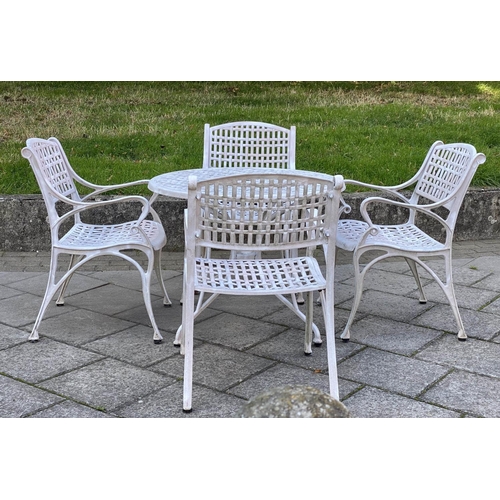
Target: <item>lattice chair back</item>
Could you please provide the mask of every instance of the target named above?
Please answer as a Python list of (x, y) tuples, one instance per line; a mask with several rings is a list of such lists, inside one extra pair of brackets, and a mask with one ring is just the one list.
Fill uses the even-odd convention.
[(334, 182), (287, 174), (284, 170), (275, 173), (258, 173), (233, 176), (196, 183), (196, 177), (192, 176), (189, 181), (189, 215), (196, 224), (196, 239), (193, 243), (198, 246), (228, 250), (253, 250), (257, 251), (297, 249), (326, 244), (329, 238), (335, 238), (336, 226), (332, 232), (331, 222), (338, 212), (340, 191), (334, 189)]
[[(449, 211), (445, 219), (450, 228), (454, 228), (458, 213), (468, 188), (480, 162), (476, 150), (472, 145), (463, 143), (447, 144), (437, 141), (430, 149), (421, 168), (415, 177), (418, 178), (410, 203), (418, 204), (422, 198), (433, 203), (439, 203)], [(410, 222), (414, 222), (414, 212)]]
[(205, 125), (204, 136), (203, 168), (220, 167), (257, 167), (291, 169), (295, 169), (295, 154), (296, 132), (294, 125), (289, 129), (275, 125), (261, 122), (242, 121), (223, 124), (215, 126)]
[[(60, 143), (56, 138), (49, 138), (48, 140), (36, 138), (27, 139), (27, 149), (22, 153), (29, 161), (34, 173), (45, 202), (51, 227), (53, 227), (59, 218), (56, 206), (56, 201), (61, 201), (72, 205), (72, 201), (82, 201), (75, 184), (75, 181), (80, 179), (70, 165), (68, 160)], [(76, 222), (80, 221), (78, 213), (75, 214)]]

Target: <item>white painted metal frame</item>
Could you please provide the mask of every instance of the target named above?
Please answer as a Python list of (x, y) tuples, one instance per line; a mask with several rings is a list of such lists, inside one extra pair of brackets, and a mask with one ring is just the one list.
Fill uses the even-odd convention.
[[(204, 139), (203, 168), (253, 167), (262, 168), (295, 169), (296, 133), (296, 127), (292, 125), (289, 129), (269, 123), (250, 121), (238, 121), (212, 126), (205, 124)], [(304, 304), (304, 297), (299, 294), (297, 304)], [(316, 332), (316, 339), (319, 343), (319, 332)]]
[[(462, 143), (448, 144), (438, 141), (432, 145), (421, 167), (414, 177), (399, 186), (383, 187), (346, 179), (346, 183), (381, 191), (390, 197), (369, 197), (362, 202), (360, 209), (364, 221), (344, 219), (339, 221), (337, 240), (337, 247), (353, 252), (353, 259), (356, 290), (350, 315), (341, 337), (345, 341), (350, 340), (350, 329), (362, 296), (364, 278), (368, 270), (376, 263), (390, 257), (403, 257), (407, 262), (416, 281), (419, 290), (421, 303), (425, 303), (426, 299), (418, 273), (417, 264), (426, 270), (442, 289), (450, 304), (458, 327), (458, 339), (465, 341), (467, 337), (459, 311), (453, 286), (452, 265), (452, 243), (455, 225), (461, 204), (475, 172), (480, 164), (484, 163), (486, 158), (471, 145)], [(405, 223), (394, 225), (379, 225), (372, 222), (369, 211), (375, 204), (388, 204), (407, 210), (408, 218)], [(434, 219), (441, 225), (444, 236), (440, 242), (423, 231), (418, 225), (418, 214)], [(433, 260), (421, 260), (426, 257), (442, 257), (445, 265), (445, 276), (443, 281), (432, 268)], [(361, 267), (360, 259), (370, 251), (377, 251), (383, 254), (372, 258)], [(412, 194), (408, 198), (402, 191), (407, 190), (414, 185)]]
[[(91, 183), (78, 176), (71, 166), (59, 141), (54, 137), (47, 139), (32, 138), (27, 140), (27, 145), (22, 151), (22, 156), (28, 159), (36, 177), (47, 208), (52, 243), (49, 276), (46, 291), (29, 340), (36, 342), (39, 338), (38, 329), (48, 305), (58, 290), (57, 305), (64, 305), (64, 294), (73, 273), (92, 258), (104, 255), (108, 255), (120, 257), (132, 263), (140, 271), (144, 301), (154, 332), (153, 338), (156, 344), (163, 340), (156, 323), (151, 306), (150, 291), (151, 274), (154, 268), (164, 294), (164, 305), (171, 305), (161, 274), (161, 250), (166, 243), (166, 236), (160, 220), (147, 199), (141, 196), (123, 196), (113, 199), (98, 201), (91, 200), (95, 196), (115, 189), (149, 183), (146, 179), (123, 184), (104, 186)], [(95, 225), (82, 222), (80, 216), (84, 211), (124, 202), (132, 202), (142, 204), (141, 215), (137, 220), (111, 225)], [(62, 253), (71, 255), (69, 267), (66, 273), (57, 281), (56, 276), (58, 258)], [(127, 250), (138, 250), (146, 254), (148, 261), (146, 270), (134, 259), (122, 251)], [(93, 190), (91, 194), (81, 197), (76, 187), (77, 183)], [(61, 216), (56, 206), (59, 201), (72, 208)], [(61, 226), (73, 218), (74, 225), (61, 236)], [(152, 220), (146, 218), (151, 213)]]
[[(340, 194), (344, 186), (342, 175), (323, 180), (278, 170), (274, 173), (252, 173), (198, 182), (195, 176), (189, 178), (184, 275), (184, 298), (182, 322), (180, 329), (181, 353), (185, 355), (183, 410), (190, 411), (192, 407), (193, 337), (195, 318), (219, 296), (224, 294), (254, 296), (275, 295), (296, 314), (295, 294), (301, 292), (307, 294), (304, 349), (306, 354), (311, 354), (313, 307), (313, 292), (319, 290), (324, 312), (329, 373), (330, 394), (339, 399), (334, 336), (334, 280), (335, 238), (339, 216)], [(250, 251), (257, 251), (261, 257), (257, 259), (236, 258), (218, 259), (204, 256), (207, 248), (227, 251), (231, 256)], [(275, 258), (262, 257), (262, 252), (290, 250), (306, 249), (306, 255)], [(326, 250), (326, 277), (322, 274), (317, 261), (312, 255), (316, 245), (323, 245)], [(195, 292), (200, 292), (198, 302), (195, 308)]]
[(272, 168), (295, 169), (296, 127), (292, 126), (288, 129), (283, 127), (263, 122), (241, 121), (212, 126), (205, 124), (204, 137), (203, 168), (226, 167), (259, 167)]

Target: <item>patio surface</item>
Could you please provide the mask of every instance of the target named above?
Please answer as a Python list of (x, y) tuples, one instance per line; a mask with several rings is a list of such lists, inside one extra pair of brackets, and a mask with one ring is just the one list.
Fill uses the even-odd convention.
[[(52, 418), (237, 417), (247, 400), (272, 387), (286, 385), (309, 385), (328, 392), (326, 346), (314, 347), (312, 356), (304, 356), (302, 323), (276, 298), (220, 298), (195, 322), (195, 335), (193, 413), (182, 413), (182, 386), (183, 360), (172, 341), (182, 318), (180, 303), (183, 256), (179, 253), (164, 253), (164, 278), (173, 306), (163, 307), (160, 288), (154, 278), (152, 288), (153, 310), (165, 342), (155, 346), (142, 298), (139, 275), (123, 259), (95, 260), (72, 278), (64, 307), (50, 305), (39, 330), (41, 339), (37, 344), (27, 341), (45, 290), (49, 262), (48, 253), (0, 253), (0, 417)], [(335, 315), (340, 398), (355, 418), (425, 418), (500, 417), (500, 239), (454, 243), (454, 276), (457, 298), (469, 340), (458, 342), (454, 318), (442, 291), (422, 272), (428, 303), (419, 305), (414, 281), (404, 261), (389, 261), (368, 272), (363, 296), (348, 344), (338, 338), (347, 319), (353, 292), (351, 254), (339, 253), (336, 271)], [(320, 306), (315, 306), (315, 321), (322, 332), (323, 322)]]

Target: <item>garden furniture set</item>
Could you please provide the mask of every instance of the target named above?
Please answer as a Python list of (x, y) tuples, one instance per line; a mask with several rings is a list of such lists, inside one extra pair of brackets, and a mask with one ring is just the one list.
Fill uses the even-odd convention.
[[(171, 304), (161, 273), (161, 252), (166, 243), (165, 229), (152, 205), (158, 196), (170, 196), (188, 200), (184, 216), (185, 248), (181, 322), (174, 341), (184, 359), (184, 388), (183, 411), (192, 411), (192, 386), (194, 325), (196, 317), (219, 297), (227, 295), (276, 296), (304, 323), (304, 352), (311, 355), (313, 345), (322, 344), (320, 332), (313, 320), (313, 293), (318, 293), (324, 318), (330, 390), (331, 397), (339, 399), (335, 346), (334, 295), (335, 247), (353, 252), (355, 295), (349, 318), (341, 336), (342, 341), (349, 341), (350, 329), (362, 296), (364, 276), (371, 267), (385, 258), (401, 257), (407, 262), (418, 287), (420, 303), (426, 301), (418, 273), (420, 266), (437, 282), (447, 298), (456, 320), (459, 340), (467, 339), (453, 288), (451, 252), (454, 228), (459, 210), (476, 169), (486, 158), (471, 145), (462, 143), (447, 144), (437, 141), (430, 148), (421, 167), (412, 179), (398, 186), (382, 187), (319, 172), (297, 170), (295, 165), (296, 131), (266, 123), (245, 121), (205, 127), (202, 167), (165, 173), (151, 179), (110, 186), (97, 185), (80, 178), (72, 168), (58, 139), (29, 138), (21, 154), (30, 162), (46, 204), (52, 241), (51, 263), (46, 291), (29, 340), (38, 341), (41, 322), (48, 304), (57, 295), (56, 304), (64, 305), (64, 294), (73, 273), (95, 257), (106, 255), (120, 257), (132, 263), (140, 273), (144, 302), (153, 330), (153, 341), (159, 344), (162, 338), (151, 307), (150, 288), (153, 273), (160, 283), (166, 307)], [(136, 203), (141, 209), (136, 220), (110, 224), (94, 224), (85, 215), (94, 209), (120, 203)], [(362, 220), (349, 218), (350, 208), (343, 199), (342, 192), (347, 184), (379, 191), (382, 195), (366, 198), (361, 205)], [(371, 209), (378, 204), (390, 204), (401, 212), (402, 221), (391, 225), (378, 222)], [(146, 184), (152, 193), (151, 199), (135, 195), (95, 200), (96, 196), (113, 190)], [(58, 258), (63, 253), (71, 256), (68, 270), (57, 280)], [(440, 229), (431, 235), (418, 224), (425, 218), (431, 218)], [(130, 250), (141, 252), (147, 256), (147, 267), (143, 268)], [(433, 267), (437, 257), (444, 262), (444, 279)], [(315, 255), (316, 248), (323, 249), (325, 267), (321, 267)], [(77, 189), (78, 183), (93, 191), (82, 197)]]

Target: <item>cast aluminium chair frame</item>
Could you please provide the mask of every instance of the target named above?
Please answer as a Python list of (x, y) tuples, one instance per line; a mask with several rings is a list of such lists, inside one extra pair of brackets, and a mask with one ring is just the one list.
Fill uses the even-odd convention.
[[(182, 326), (179, 328), (181, 351), (184, 356), (184, 388), (183, 411), (192, 411), (193, 338), (195, 318), (219, 296), (223, 294), (252, 296), (275, 295), (295, 313), (295, 305), (285, 296), (302, 292), (307, 294), (304, 348), (306, 354), (311, 354), (313, 307), (313, 291), (319, 291), (325, 323), (330, 392), (334, 398), (339, 399), (334, 334), (334, 282), (335, 238), (340, 209), (340, 194), (345, 185), (340, 174), (327, 181), (282, 170), (275, 173), (252, 173), (198, 182), (196, 176), (189, 176), (189, 187), (186, 232)], [(322, 273), (312, 251), (319, 245), (326, 249), (326, 278)], [(227, 251), (229, 258), (212, 258), (201, 251), (207, 248)], [(258, 251), (259, 259), (232, 257), (248, 251)], [(280, 258), (264, 257), (263, 252), (276, 251)], [(305, 252), (305, 256), (291, 256), (291, 250)], [(198, 302), (195, 308), (195, 292), (199, 292)]]
[[(146, 184), (149, 180), (140, 180), (122, 184), (105, 186), (91, 183), (78, 176), (71, 166), (59, 141), (55, 137), (47, 139), (29, 138), (21, 153), (30, 163), (38, 183), (46, 205), (51, 235), (51, 258), (48, 282), (43, 300), (29, 339), (33, 342), (39, 340), (38, 329), (48, 305), (58, 290), (57, 305), (64, 305), (64, 294), (73, 273), (91, 259), (98, 256), (107, 255), (120, 257), (132, 263), (140, 272), (144, 301), (154, 332), (153, 338), (155, 343), (160, 343), (162, 339), (152, 311), (150, 295), (150, 282), (153, 269), (155, 270), (164, 294), (164, 305), (171, 305), (161, 274), (161, 250), (166, 243), (166, 236), (160, 220), (147, 199), (141, 196), (123, 196), (107, 200), (96, 201), (91, 199), (97, 195), (120, 188)], [(143, 204), (139, 219), (118, 224), (103, 225), (83, 223), (80, 216), (84, 211), (126, 202)], [(71, 256), (68, 270), (60, 279), (56, 280), (58, 260), (60, 254), (67, 254)], [(139, 250), (147, 256), (148, 263), (146, 271), (134, 258), (122, 252), (126, 250)], [(76, 183), (93, 190), (90, 194), (81, 197), (76, 187)], [(71, 208), (61, 215), (62, 209), (58, 209), (58, 202)], [(74, 223), (62, 236), (59, 235), (67, 229), (66, 225), (72, 218)], [(150, 213), (153, 220), (145, 219)]]
[[(296, 127), (292, 126), (288, 129), (277, 125), (264, 122), (248, 121), (237, 121), (211, 126), (205, 123), (204, 132), (203, 168), (247, 167), (273, 168), (295, 170), (296, 142)], [(319, 332), (314, 324), (315, 343), (321, 344)], [(297, 297), (297, 304), (304, 304), (304, 299), (300, 293)]]
[[(383, 187), (346, 179), (345, 183), (380, 191), (390, 197), (369, 197), (361, 203), (360, 210), (364, 221), (345, 219), (339, 221), (337, 236), (337, 247), (353, 252), (355, 291), (351, 312), (341, 337), (346, 343), (350, 338), (350, 329), (362, 296), (364, 278), (368, 270), (375, 264), (388, 257), (403, 257), (408, 264), (417, 284), (420, 296), (419, 301), (424, 304), (427, 300), (418, 273), (417, 264), (427, 271), (443, 291), (452, 309), (458, 328), (458, 339), (466, 341), (467, 337), (459, 311), (453, 286), (452, 265), (452, 241), (458, 214), (465, 195), (472, 179), (479, 165), (486, 161), (485, 154), (477, 153), (473, 145), (461, 143), (447, 144), (437, 140), (431, 147), (419, 171), (408, 182), (395, 186)], [(408, 219), (404, 223), (392, 225), (373, 224), (369, 211), (377, 204), (386, 204), (391, 205), (408, 214)], [(418, 225), (418, 216), (432, 219), (440, 225), (442, 237), (438, 240), (425, 232)], [(425, 257), (441, 257), (444, 261), (444, 281), (432, 268), (433, 260), (421, 260)], [(361, 258), (371, 251), (383, 252), (380, 255), (373, 257), (361, 267)], [(415, 185), (412, 195), (408, 197), (401, 192)]]

